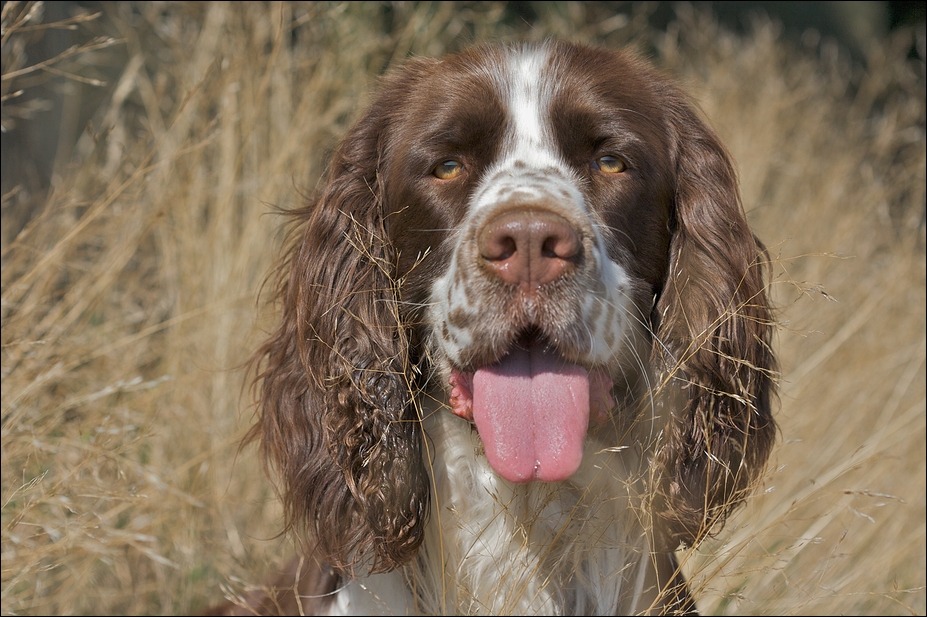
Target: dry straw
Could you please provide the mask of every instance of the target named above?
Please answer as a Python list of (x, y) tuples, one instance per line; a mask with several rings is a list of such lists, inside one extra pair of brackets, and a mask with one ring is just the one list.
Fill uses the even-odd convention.
[[(237, 450), (252, 417), (241, 368), (272, 319), (256, 298), (281, 241), (275, 207), (293, 207), (320, 177), (326, 154), (365, 103), (374, 76), (411, 54), (436, 55), (485, 38), (559, 36), (581, 41), (640, 45), (694, 94), (738, 160), (747, 212), (777, 263), (773, 291), (780, 309), (781, 439), (765, 484), (720, 536), (681, 556), (703, 612), (719, 614), (925, 614), (925, 118), (923, 58), (909, 59), (910, 32), (871, 46), (863, 69), (831, 45), (799, 50), (786, 45), (773, 24), (759, 22), (746, 38), (724, 33), (708, 18), (683, 8), (666, 33), (646, 29), (646, 4), (627, 15), (610, 14), (595, 3), (553, 3), (539, 12), (533, 30), (496, 3), (117, 3), (102, 13), (49, 21), (41, 3), (10, 2), (3, 5), (3, 119), (5, 130), (43, 120), (42, 77), (94, 107), (90, 123), (61, 128), (80, 136), (69, 158), (60, 156), (47, 192), (4, 178), (2, 269), (2, 608), (3, 614), (185, 614), (257, 584), (292, 551), (289, 539), (277, 537), (282, 513), (252, 449)], [(31, 59), (29, 44), (62, 28), (77, 28), (78, 45), (59, 55)]]

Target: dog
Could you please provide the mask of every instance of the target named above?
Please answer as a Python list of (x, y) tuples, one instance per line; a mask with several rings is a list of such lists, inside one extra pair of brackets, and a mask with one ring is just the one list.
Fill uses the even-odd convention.
[(772, 411), (776, 382), (766, 248), (748, 227), (731, 158), (693, 104), (668, 79), (631, 52), (549, 41), (476, 46), (440, 59), (415, 58), (383, 78), (377, 97), (333, 152), (326, 180), (305, 206), (292, 211), (292, 238), (279, 264), (274, 292), (282, 319), (255, 356), (256, 423), (250, 432), (278, 483), (288, 529), (302, 537), (305, 552), (271, 588), (244, 600), (251, 612), (334, 614), (650, 614), (694, 612), (695, 606), (673, 553), (719, 529), (760, 478), (777, 433)]

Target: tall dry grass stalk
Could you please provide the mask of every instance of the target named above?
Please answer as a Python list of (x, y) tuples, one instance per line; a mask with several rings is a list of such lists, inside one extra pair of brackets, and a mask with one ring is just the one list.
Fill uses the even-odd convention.
[[(326, 154), (366, 101), (373, 77), (411, 53), (436, 55), (483, 38), (550, 35), (609, 44), (637, 42), (686, 83), (730, 146), (739, 164), (748, 213), (778, 262), (774, 291), (781, 309), (781, 442), (765, 487), (718, 538), (683, 556), (703, 612), (723, 614), (925, 614), (925, 161), (923, 65), (904, 60), (905, 47), (890, 42), (872, 49), (867, 70), (855, 73), (826, 47), (815, 53), (789, 50), (769, 23), (742, 40), (719, 30), (709, 19), (684, 11), (668, 33), (649, 33), (641, 10), (627, 18), (583, 3), (551, 3), (530, 30), (496, 3), (122, 3), (107, 7), (100, 23), (124, 43), (108, 97), (78, 141), (76, 153), (23, 229), (4, 229), (2, 264), (2, 608), (3, 614), (183, 614), (256, 584), (292, 552), (288, 538), (279, 538), (280, 509), (253, 449), (237, 450), (251, 415), (240, 369), (273, 317), (255, 299), (280, 242), (274, 208), (294, 206), (322, 173)], [(9, 3), (4, 8), (4, 46), (26, 33), (8, 27), (6, 7), (30, 10), (28, 3)], [(4, 196), (4, 227), (15, 204), (12, 194)]]

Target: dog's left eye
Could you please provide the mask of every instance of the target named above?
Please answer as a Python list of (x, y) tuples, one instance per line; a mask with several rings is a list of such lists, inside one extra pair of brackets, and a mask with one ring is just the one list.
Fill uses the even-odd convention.
[(624, 160), (618, 157), (609, 155), (606, 155), (593, 160), (592, 167), (605, 173), (619, 173), (623, 172), (627, 169), (627, 165)]
[(452, 179), (458, 177), (462, 172), (463, 166), (460, 162), (453, 160), (446, 160), (435, 167), (432, 173), (436, 177), (443, 180)]

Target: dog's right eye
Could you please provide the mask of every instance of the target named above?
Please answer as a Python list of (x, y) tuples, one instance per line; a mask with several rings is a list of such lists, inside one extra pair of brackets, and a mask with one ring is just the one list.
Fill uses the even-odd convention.
[(608, 174), (615, 174), (624, 172), (627, 168), (627, 164), (622, 158), (610, 155), (606, 155), (596, 159), (593, 163), (593, 168)]
[(444, 180), (452, 179), (458, 177), (462, 172), (463, 166), (460, 162), (453, 160), (446, 160), (436, 166), (432, 172), (433, 175), (438, 178)]

